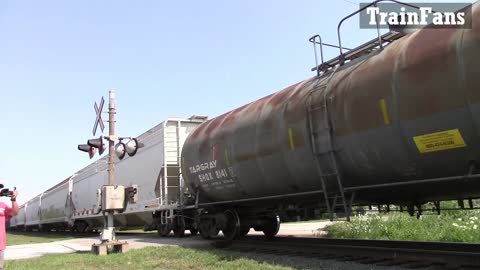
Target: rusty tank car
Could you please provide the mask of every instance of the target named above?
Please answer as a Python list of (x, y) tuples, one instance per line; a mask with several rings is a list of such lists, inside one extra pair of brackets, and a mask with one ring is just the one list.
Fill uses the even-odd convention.
[(332, 214), (339, 206), (348, 215), (352, 204), (398, 203), (412, 206), (429, 201), (480, 197), (480, 33), (480, 5), (476, 3), (466, 21), (472, 23), (472, 29), (424, 28), (409, 34), (393, 31), (316, 66), (317, 76), (295, 84), (283, 90), (209, 120), (201, 125), (187, 139), (182, 150), (182, 171), (185, 181), (196, 200), (194, 204), (200, 209), (195, 217), (202, 236), (209, 237), (223, 230), (227, 237), (245, 234), (251, 227), (273, 237), (278, 230), (279, 220), (275, 213), (293, 204), (321, 204)]

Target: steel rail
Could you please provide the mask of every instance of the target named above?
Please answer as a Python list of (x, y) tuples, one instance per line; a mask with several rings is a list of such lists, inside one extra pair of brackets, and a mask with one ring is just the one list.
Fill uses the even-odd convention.
[(271, 241), (264, 241), (264, 237), (253, 236), (249, 236), (245, 238), (235, 241), (227, 248), (235, 250), (236, 249), (272, 253), (280, 252), (287, 255), (291, 253), (296, 256), (301, 255), (317, 257), (324, 257), (342, 260), (357, 261), (365, 263), (372, 262), (379, 262), (393, 265), (404, 264), (420, 264), (426, 267), (430, 265), (443, 265), (448, 268), (467, 267), (475, 269), (480, 269), (480, 244), (457, 243), (447, 242), (403, 241), (377, 240), (340, 239), (324, 238), (277, 237)]

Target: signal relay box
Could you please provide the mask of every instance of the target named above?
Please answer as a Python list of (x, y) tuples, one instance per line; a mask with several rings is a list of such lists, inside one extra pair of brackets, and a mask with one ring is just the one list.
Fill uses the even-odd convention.
[(102, 210), (106, 211), (107, 210), (121, 210), (124, 208), (125, 198), (125, 187), (120, 185), (116, 186), (110, 185), (106, 185), (102, 187)]

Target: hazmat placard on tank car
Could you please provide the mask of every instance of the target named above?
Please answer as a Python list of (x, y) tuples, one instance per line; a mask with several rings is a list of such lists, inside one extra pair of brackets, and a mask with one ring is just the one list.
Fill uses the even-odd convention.
[(425, 153), (445, 150), (463, 147), (467, 146), (466, 145), (462, 136), (458, 129), (448, 130), (439, 132), (431, 133), (413, 137), (415, 143), (420, 153)]

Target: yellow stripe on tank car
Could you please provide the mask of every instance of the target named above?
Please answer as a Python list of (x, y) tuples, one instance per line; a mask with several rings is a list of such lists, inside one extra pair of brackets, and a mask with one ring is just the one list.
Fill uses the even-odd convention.
[(390, 122), (387, 107), (385, 99), (381, 98), (383, 99), (380, 99), (380, 107), (382, 112), (383, 118), (385, 125), (390, 125)]
[(289, 128), (288, 130), (289, 140), (290, 148), (293, 152), (295, 149), (295, 145), (294, 141), (292, 128)]
[(228, 167), (229, 165), (230, 167), (230, 162), (228, 154), (228, 151), (225, 147), (224, 151), (224, 155), (225, 161)]

